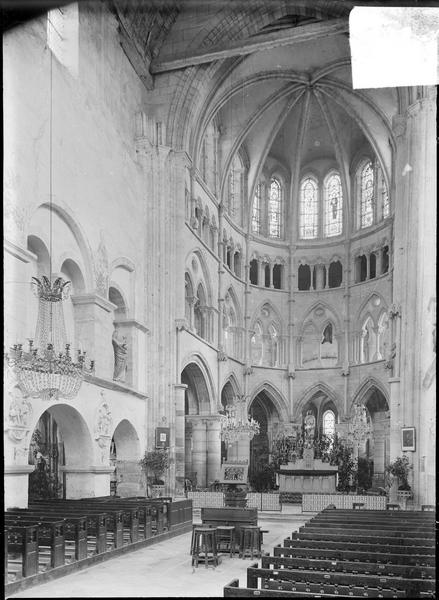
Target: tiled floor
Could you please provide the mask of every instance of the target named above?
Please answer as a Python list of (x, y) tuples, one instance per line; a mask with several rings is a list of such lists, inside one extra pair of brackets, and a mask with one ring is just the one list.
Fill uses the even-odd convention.
[[(238, 577), (241, 587), (246, 585), (246, 568), (257, 560), (232, 558), (224, 554), (220, 554), (220, 563), (217, 567), (200, 565), (197, 569), (192, 567), (189, 552), (191, 533), (185, 534), (157, 544), (110, 560), (45, 584), (33, 587), (11, 596), (9, 598), (73, 598), (124, 597), (223, 597), (223, 586)], [(283, 513), (259, 513), (259, 524), (262, 528), (270, 531), (264, 535), (263, 551), (272, 553), (273, 547), (311, 518), (311, 514), (300, 514), (300, 507), (284, 506)]]

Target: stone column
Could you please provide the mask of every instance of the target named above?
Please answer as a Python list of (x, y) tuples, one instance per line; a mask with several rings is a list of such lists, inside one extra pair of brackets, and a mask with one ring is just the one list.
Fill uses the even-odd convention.
[(435, 87), (415, 87), (419, 99), (407, 109), (407, 113), (394, 118), (393, 125), (397, 143), (395, 169), (397, 209), (395, 213), (393, 267), (393, 302), (401, 305), (401, 338), (397, 352), (400, 356), (400, 372), (399, 383), (391, 386), (391, 461), (401, 453), (400, 434), (402, 426), (416, 426), (417, 450), (407, 453), (413, 466), (413, 488), (415, 505), (432, 502), (435, 477), (435, 447), (430, 435), (430, 420), (436, 416), (434, 385), (424, 384), (425, 373), (435, 359), (432, 341), (433, 328), (428, 316), (428, 305), (436, 295), (435, 253), (436, 247), (436, 145), (434, 132), (436, 124)]
[(171, 439), (171, 446), (173, 440), (174, 452), (175, 485), (175, 495), (184, 495), (185, 458), (185, 390), (187, 389), (187, 385), (183, 384), (174, 384), (174, 391), (175, 421), (174, 440)]
[(265, 285), (265, 263), (261, 260), (263, 259), (258, 258), (257, 260), (258, 264), (258, 286), (264, 287)]
[(213, 415), (206, 420), (207, 428), (207, 483), (209, 484), (220, 478), (221, 460), (221, 448), (220, 425), (220, 415)]
[(189, 478), (192, 479), (192, 424), (188, 417), (185, 417), (185, 478)]
[(271, 260), (269, 263), (269, 287), (272, 288), (274, 287), (273, 282), (273, 272), (274, 264)]
[(320, 290), (324, 288), (323, 281), (324, 280), (323, 273), (323, 264), (319, 264), (315, 266), (316, 270), (316, 289)]
[[(314, 269), (318, 268), (315, 266), (317, 265), (310, 265), (310, 291), (314, 291)], [(316, 278), (316, 284), (317, 282), (317, 276)]]
[(326, 271), (326, 276), (325, 285), (325, 289), (328, 289), (329, 287), (329, 264), (325, 264), (324, 267)]
[(196, 479), (198, 486), (206, 487), (207, 464), (206, 457), (207, 452), (206, 425), (205, 419), (200, 417), (192, 417), (192, 472), (194, 476), (196, 472)]
[(369, 280), (370, 278), (370, 253), (366, 253), (368, 254), (365, 254), (366, 260), (366, 280)]

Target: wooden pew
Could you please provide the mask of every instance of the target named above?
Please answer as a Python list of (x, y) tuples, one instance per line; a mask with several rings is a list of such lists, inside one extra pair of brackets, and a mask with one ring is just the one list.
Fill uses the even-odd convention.
[(392, 527), (379, 529), (374, 529), (366, 525), (353, 526), (349, 524), (339, 525), (324, 524), (308, 522), (303, 526), (299, 528), (299, 532), (312, 531), (320, 531), (324, 534), (336, 534), (341, 531), (344, 535), (351, 535), (362, 536), (366, 531), (368, 537), (404, 538), (403, 540), (421, 538), (425, 540), (435, 540), (435, 532), (430, 530), (421, 532), (412, 529), (404, 530), (396, 529)]
[(84, 507), (65, 506), (61, 506), (51, 501), (46, 504), (42, 503), (34, 504), (30, 505), (30, 509), (49, 511), (52, 510), (52, 514), (62, 515), (63, 517), (72, 516), (86, 516), (87, 535), (88, 541), (93, 540), (94, 552), (97, 554), (103, 553), (107, 551), (107, 530), (110, 518), (107, 513), (100, 511), (84, 511)]
[[(105, 497), (91, 498), (74, 500), (79, 503), (88, 502), (100, 507), (111, 507), (130, 508), (135, 507), (139, 512), (138, 518), (143, 527), (145, 539), (151, 537), (154, 528), (155, 533), (162, 533), (164, 529), (168, 529), (167, 514), (167, 507), (168, 503), (161, 499), (150, 499), (143, 497), (132, 497), (122, 498), (110, 496)], [(137, 541), (138, 537), (137, 531), (137, 539), (135, 533), (131, 531), (131, 541)]]
[(431, 567), (420, 567), (405, 565), (385, 564), (381, 564), (365, 561), (361, 562), (359, 561), (335, 560), (318, 558), (282, 557), (275, 554), (274, 556), (262, 557), (262, 567), (273, 569), (303, 569), (332, 572), (341, 572), (377, 575), (381, 577), (399, 577), (411, 579), (434, 579), (435, 575), (435, 569)]
[(50, 567), (54, 568), (65, 564), (65, 552), (64, 523), (62, 519), (49, 517), (43, 518), (34, 515), (19, 517), (5, 513), (4, 519), (6, 527), (17, 527), (29, 525), (38, 527), (38, 535), (39, 557), (41, 558), (43, 548), (49, 548), (49, 555)]
[(15, 553), (20, 554), (22, 566), (21, 573), (24, 578), (38, 573), (38, 559), (39, 555), (38, 538), (38, 525), (5, 525), (5, 536), (7, 539), (7, 548), (8, 556)]
[(332, 549), (328, 548), (322, 543), (315, 547), (302, 546), (302, 543), (298, 542), (292, 547), (286, 547), (279, 545), (274, 548), (274, 556), (296, 557), (307, 558), (325, 558), (331, 560), (340, 560), (366, 562), (381, 564), (406, 565), (410, 567), (428, 568), (428, 574), (435, 571), (435, 556), (388, 553), (380, 552), (375, 546), (373, 551), (368, 551), (348, 550), (343, 547), (339, 549)]
[(300, 527), (298, 532), (292, 534), (292, 539), (299, 539), (320, 540), (324, 539), (328, 541), (357, 542), (379, 544), (383, 546), (400, 545), (419, 547), (434, 547), (434, 538), (430, 540), (431, 539), (404, 537), (399, 537), (396, 535), (361, 535), (361, 539), (357, 532), (341, 533), (323, 532), (319, 529), (305, 529), (305, 527)]
[[(323, 536), (317, 536), (313, 535), (305, 537), (304, 536), (296, 537), (300, 534), (293, 532), (290, 538), (286, 538), (283, 542), (284, 547), (295, 547), (298, 545), (302, 547), (315, 548), (321, 548), (323, 547), (336, 550), (340, 549), (367, 552), (373, 552), (377, 550), (377, 545), (373, 542), (365, 542), (349, 538), (349, 540), (339, 541), (328, 540)], [(426, 556), (434, 559), (435, 549), (434, 545), (428, 546), (418, 546), (409, 548), (399, 543), (394, 545), (380, 546), (380, 552), (387, 555), (389, 553), (402, 554), (413, 553), (413, 556)]]
[[(405, 592), (408, 597), (419, 597), (420, 591), (427, 592), (434, 591), (435, 587), (434, 581), (418, 579), (412, 579), (396, 577), (384, 577), (359, 573), (327, 572), (321, 572), (304, 569), (281, 569), (275, 570), (268, 568), (249, 567), (247, 570), (247, 587), (254, 588), (258, 587), (258, 580), (273, 579), (281, 581), (288, 581), (296, 583), (331, 583), (338, 586), (357, 587), (359, 596), (361, 593), (361, 588), (380, 588)], [(262, 564), (264, 565), (264, 559), (270, 559), (273, 557), (262, 557)]]
[(28, 509), (8, 509), (7, 514), (19, 517), (25, 517), (28, 515), (34, 515), (38, 518), (43, 518), (50, 516), (54, 518), (62, 518), (64, 521), (64, 535), (65, 541), (73, 541), (74, 545), (74, 556), (75, 560), (81, 560), (87, 557), (87, 523), (85, 515), (81, 516), (66, 515), (63, 513), (50, 512), (49, 515), (47, 510), (43, 509), (36, 511), (31, 511)]
[(123, 546), (123, 530), (125, 525), (130, 531), (130, 536), (137, 535), (138, 525), (136, 522), (136, 514), (127, 515), (120, 509), (107, 510), (90, 504), (84, 503), (78, 504), (69, 500), (57, 500), (41, 501), (29, 505), (29, 509), (36, 510), (48, 510), (53, 513), (62, 514), (76, 514), (87, 515), (87, 517), (105, 515), (105, 537), (103, 532), (101, 523), (97, 523), (88, 531), (92, 535), (96, 535), (97, 530), (99, 533), (99, 544), (97, 544), (97, 553), (101, 553), (107, 551), (107, 533), (111, 533), (111, 540), (116, 548)]

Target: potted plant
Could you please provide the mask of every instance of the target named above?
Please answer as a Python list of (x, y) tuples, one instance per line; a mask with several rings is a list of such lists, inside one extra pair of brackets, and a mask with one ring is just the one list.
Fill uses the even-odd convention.
[(402, 457), (397, 457), (393, 462), (389, 463), (385, 469), (386, 473), (396, 478), (398, 483), (398, 490), (406, 491), (410, 491), (411, 488), (408, 482), (408, 476), (409, 472), (412, 467), (407, 456), (403, 455)]
[(234, 484), (229, 484), (226, 489), (224, 493), (224, 498), (225, 506), (246, 507), (247, 503), (246, 494), (247, 496), (247, 490), (246, 486), (241, 486)]
[(152, 487), (153, 495), (163, 495), (165, 490), (164, 487), (164, 482), (162, 478), (163, 474), (169, 466), (169, 458), (165, 449), (156, 449), (154, 450), (146, 450), (144, 455), (139, 463), (145, 476), (146, 482), (147, 495), (149, 496), (149, 483)]

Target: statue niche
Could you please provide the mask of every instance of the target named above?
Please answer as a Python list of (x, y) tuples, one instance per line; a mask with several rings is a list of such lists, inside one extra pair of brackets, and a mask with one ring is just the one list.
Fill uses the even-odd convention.
[(114, 363), (113, 380), (115, 381), (126, 382), (127, 364), (128, 350), (126, 337), (122, 336), (117, 326), (113, 333), (112, 338), (112, 342), (114, 354)]

